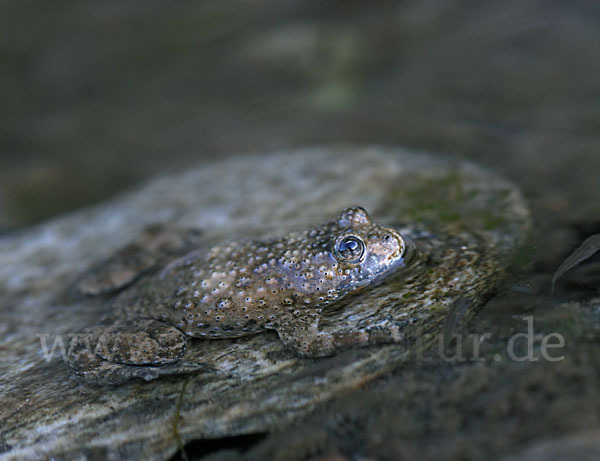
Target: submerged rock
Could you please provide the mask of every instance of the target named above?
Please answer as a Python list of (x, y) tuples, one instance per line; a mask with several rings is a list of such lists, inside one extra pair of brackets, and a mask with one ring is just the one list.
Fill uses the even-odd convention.
[[(293, 421), (334, 396), (357, 387), (403, 364), (410, 364), (418, 349), (433, 347), (459, 316), (475, 314), (499, 279), (508, 260), (523, 241), (529, 225), (529, 213), (519, 192), (508, 182), (469, 163), (401, 149), (350, 147), (324, 147), (261, 155), (236, 157), (201, 165), (186, 173), (158, 178), (107, 203), (72, 214), (0, 241), (0, 309), (3, 357), (0, 366), (0, 447), (5, 457), (97, 456), (120, 458), (134, 455), (160, 459), (178, 450), (173, 427), (177, 399), (183, 388), (179, 433), (183, 441), (265, 432)], [(273, 332), (238, 339), (192, 340), (182, 359), (187, 376), (165, 377), (149, 383), (138, 381), (115, 387), (92, 386), (70, 374), (63, 359), (69, 336), (98, 321), (106, 311), (106, 298), (74, 298), (69, 291), (82, 273), (139, 236), (148, 225), (163, 224), (180, 228), (200, 228), (205, 242), (213, 244), (241, 238), (276, 236), (334, 218), (342, 208), (355, 205), (364, 206), (378, 223), (394, 227), (415, 241), (421, 258), (403, 274), (349, 300), (323, 317), (320, 328), (334, 333), (384, 320), (406, 321), (403, 343), (350, 350), (329, 358), (303, 359), (284, 346)]]

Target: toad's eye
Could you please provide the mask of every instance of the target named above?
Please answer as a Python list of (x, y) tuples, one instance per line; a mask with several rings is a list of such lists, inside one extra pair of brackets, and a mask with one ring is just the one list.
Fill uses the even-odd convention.
[(355, 263), (359, 261), (363, 255), (365, 250), (365, 246), (363, 242), (360, 238), (351, 235), (342, 238), (337, 241), (335, 245), (334, 252), (335, 257), (342, 262)]

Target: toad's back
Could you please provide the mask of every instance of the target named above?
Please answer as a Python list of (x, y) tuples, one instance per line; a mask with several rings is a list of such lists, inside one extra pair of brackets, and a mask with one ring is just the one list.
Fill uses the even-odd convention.
[(300, 329), (317, 321), (321, 310), (346, 295), (376, 282), (385, 274), (403, 264), (406, 244), (396, 231), (373, 223), (363, 208), (355, 207), (344, 210), (337, 220), (300, 232), (294, 232), (280, 238), (264, 242), (254, 241), (236, 242), (212, 248), (206, 253), (191, 254), (166, 267), (156, 278), (154, 288), (160, 290), (164, 306), (176, 312), (176, 326), (188, 335), (196, 337), (236, 337), (293, 324)]

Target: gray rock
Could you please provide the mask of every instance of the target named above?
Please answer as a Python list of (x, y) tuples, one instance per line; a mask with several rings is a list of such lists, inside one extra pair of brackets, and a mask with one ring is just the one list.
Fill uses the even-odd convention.
[[(107, 203), (62, 217), (0, 241), (0, 323), (2, 360), (0, 364), (0, 448), (3, 459), (90, 456), (118, 459), (132, 456), (161, 459), (177, 451), (173, 420), (184, 383), (179, 433), (183, 441), (264, 432), (287, 425), (333, 397), (383, 375), (402, 364), (410, 364), (419, 348), (431, 348), (457, 319), (447, 314), (473, 315), (499, 279), (509, 258), (523, 241), (529, 226), (529, 213), (519, 192), (508, 182), (473, 165), (406, 150), (371, 147), (326, 147), (235, 158), (201, 165), (188, 172), (158, 178)], [(403, 344), (352, 350), (327, 359), (301, 359), (285, 348), (273, 333), (234, 340), (194, 341), (184, 357), (190, 372), (186, 377), (168, 377), (148, 383), (140, 381), (116, 387), (94, 387), (70, 375), (62, 358), (68, 337), (101, 318), (105, 304), (101, 300), (72, 298), (69, 291), (81, 273), (140, 235), (145, 226), (158, 223), (203, 229), (206, 241), (218, 242), (241, 237), (275, 235), (329, 219), (349, 204), (364, 206), (378, 222), (399, 227), (424, 241), (430, 258), (408, 275), (364, 293), (322, 322), (325, 329), (344, 329), (384, 316), (412, 319)], [(198, 362), (209, 363), (213, 370), (199, 369)]]

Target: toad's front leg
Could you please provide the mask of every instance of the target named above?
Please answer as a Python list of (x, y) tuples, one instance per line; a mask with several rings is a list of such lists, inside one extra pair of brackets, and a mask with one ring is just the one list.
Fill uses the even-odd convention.
[(322, 357), (329, 356), (347, 349), (382, 344), (398, 343), (404, 341), (405, 336), (402, 331), (403, 323), (390, 320), (384, 320), (378, 323), (341, 332), (318, 331), (318, 321), (307, 325), (296, 325), (277, 328), (278, 335), (284, 344), (294, 349), (299, 356), (306, 357)]

